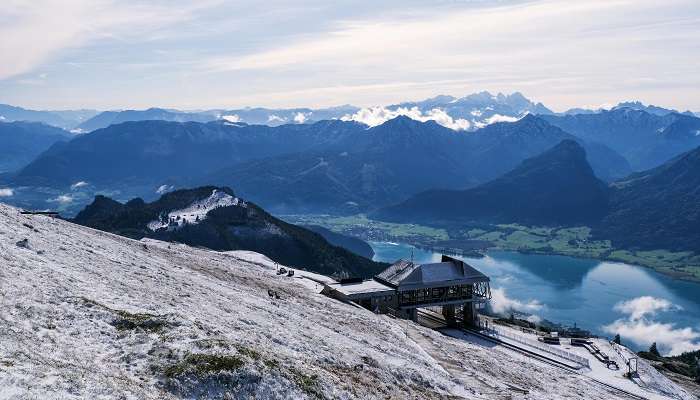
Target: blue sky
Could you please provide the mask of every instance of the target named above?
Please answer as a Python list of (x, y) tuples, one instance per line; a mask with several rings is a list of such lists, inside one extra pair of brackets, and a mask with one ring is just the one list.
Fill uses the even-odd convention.
[(509, 92), (518, 91), (557, 110), (578, 106), (598, 106), (632, 99), (685, 110), (700, 111), (700, 8), (699, 0), (509, 1), (412, 0), (392, 1), (159, 1), (99, 0), (27, 1), (3, 0), (0, 17), (0, 102), (35, 108), (81, 108), (118, 109), (156, 106), (186, 109), (229, 108), (248, 106), (291, 107), (348, 104), (370, 106), (447, 94), (458, 96), (481, 90)]

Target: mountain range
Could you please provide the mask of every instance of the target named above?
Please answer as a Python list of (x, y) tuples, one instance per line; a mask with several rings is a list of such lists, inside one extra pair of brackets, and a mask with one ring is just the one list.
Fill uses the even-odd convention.
[[(606, 188), (608, 207), (602, 214), (597, 206), (578, 219), (594, 227), (596, 232), (630, 246), (649, 248), (656, 243), (673, 249), (689, 248), (695, 237), (692, 230), (680, 234), (693, 214), (695, 174), (678, 172), (700, 144), (700, 119), (674, 110), (632, 102), (622, 103), (612, 109), (569, 115), (555, 113), (519, 94), (493, 96), (487, 92), (458, 98), (442, 96), (419, 102), (400, 103), (387, 108), (393, 117), (378, 125), (367, 125), (350, 117), (308, 123), (312, 109), (293, 109), (288, 116), (305, 113), (296, 123), (273, 126), (247, 124), (228, 111), (186, 113), (161, 109), (95, 115), (109, 126), (78, 135), (42, 124), (22, 122), (0, 123), (4, 147), (0, 151), (0, 183), (5, 201), (33, 209), (57, 209), (71, 216), (100, 193), (123, 202), (137, 196), (153, 202), (159, 195), (178, 188), (211, 185), (227, 186), (273, 213), (319, 213), (350, 214), (380, 210), (404, 202), (418, 207), (435, 194), (467, 193), (463, 199), (468, 209), (444, 208), (467, 219), (480, 216), (489, 220), (512, 220), (559, 224), (575, 223), (576, 219), (554, 215), (538, 215), (532, 210), (515, 215), (504, 200), (498, 215), (476, 207), (480, 195), (499, 200), (499, 186), (545, 203), (547, 194), (569, 202), (563, 175), (555, 175), (556, 168), (531, 170), (533, 157), (552, 157), (552, 149), (564, 140), (571, 151), (574, 141), (583, 151), (562, 152), (573, 164), (561, 164), (562, 171), (583, 173), (581, 153), (593, 173), (577, 185), (589, 189), (577, 196), (593, 195), (599, 205), (598, 179), (613, 183)], [(512, 122), (494, 122), (478, 129), (450, 129), (434, 120), (421, 121), (421, 114), (437, 108), (451, 111), (456, 119), (476, 109), (518, 115)], [(527, 185), (547, 189), (547, 182), (561, 182), (550, 192), (524, 194)], [(651, 228), (650, 222), (664, 224), (659, 210), (669, 208), (668, 230)], [(648, 227), (624, 238), (622, 226), (632, 229), (634, 222)], [(356, 108), (343, 106), (325, 113), (362, 113)], [(269, 109), (245, 109), (263, 119)], [(183, 121), (204, 115), (215, 120), (205, 122)], [(418, 116), (401, 115), (406, 110), (418, 110)], [(132, 118), (148, 120), (117, 122)], [(665, 178), (670, 186), (660, 184)]]
[[(456, 132), (431, 121), (421, 122), (401, 116), (376, 127), (355, 132), (339, 147), (299, 153), (292, 153), (242, 163), (207, 176), (202, 182), (234, 186), (240, 192), (278, 213), (338, 212), (342, 213), (357, 212), (379, 207), (400, 201), (416, 193), (433, 188), (466, 188), (490, 180), (511, 169), (524, 159), (537, 155), (563, 140), (576, 138), (536, 117), (530, 115), (514, 123), (495, 123), (472, 133)], [(583, 143), (589, 150), (591, 161), (600, 175), (624, 176), (631, 171), (624, 158), (602, 145)]]
[(536, 226), (591, 226), (595, 238), (611, 240), (614, 247), (635, 250), (700, 251), (700, 147), (680, 155), (658, 167), (631, 175), (608, 185), (596, 178), (585, 156), (585, 150), (577, 142), (566, 140), (544, 153), (524, 161), (511, 171), (487, 183), (462, 191), (435, 190), (423, 192), (399, 204), (373, 212), (373, 218), (395, 222), (444, 226), (469, 223), (518, 223)]
[(286, 223), (272, 216), (253, 203), (240, 199), (229, 188), (201, 187), (196, 189), (178, 190), (163, 195), (156, 201), (149, 203), (137, 198), (123, 204), (104, 196), (99, 196), (75, 217), (72, 222), (136, 239), (149, 238), (204, 247), (219, 251), (247, 250), (261, 253), (282, 264), (342, 278), (352, 276), (369, 277), (382, 270), (385, 266), (328, 243), (321, 235), (305, 228)]
[(489, 182), (467, 190), (434, 190), (421, 193), (398, 205), (380, 210), (372, 216), (378, 219), (399, 222), (418, 222), (431, 224), (456, 224), (462, 222), (515, 223), (553, 226), (583, 224), (600, 219), (607, 212), (609, 195), (607, 185), (596, 177), (586, 159), (585, 149), (576, 142), (567, 139), (541, 154), (525, 160), (512, 170)]
[(62, 129), (37, 122), (0, 122), (0, 173), (16, 170), (26, 165), (36, 158), (37, 156), (57, 142), (64, 142), (72, 139), (73, 135)]
[[(107, 127), (112, 124), (129, 121), (158, 120), (185, 122), (191, 121), (206, 122), (222, 119), (234, 122), (243, 122), (249, 124), (275, 126), (293, 123), (310, 123), (333, 119), (353, 120), (374, 126), (400, 115), (407, 115), (423, 121), (433, 119), (448, 127), (465, 130), (476, 130), (494, 122), (511, 121), (521, 118), (526, 114), (553, 115), (595, 114), (608, 110), (630, 109), (639, 110), (660, 116), (672, 113), (682, 113), (675, 110), (652, 105), (645, 105), (638, 101), (628, 101), (609, 108), (573, 108), (561, 113), (556, 113), (541, 103), (534, 102), (518, 92), (507, 94), (483, 91), (460, 97), (441, 95), (418, 101), (407, 101), (390, 105), (365, 108), (347, 105), (323, 108), (276, 108), (250, 107), (231, 109), (224, 108), (190, 111), (160, 108), (152, 108), (141, 110), (117, 110), (101, 111), (85, 109), (40, 111), (0, 104), (0, 121), (34, 121), (80, 132), (86, 132)], [(694, 116), (693, 112), (685, 111), (683, 115)]]
[(628, 160), (633, 170), (639, 171), (655, 167), (680, 154), (700, 145), (700, 119), (689, 115), (670, 112), (663, 115), (659, 115), (642, 110), (630, 108), (619, 108), (594, 114), (582, 114), (562, 116), (549, 115), (540, 117), (561, 129), (584, 140), (603, 144), (616, 151)]
[(604, 145), (579, 139), (531, 114), (512, 123), (495, 123), (473, 132), (454, 131), (432, 121), (420, 122), (402, 115), (373, 128), (353, 121), (330, 120), (311, 124), (289, 124), (276, 127), (217, 121), (207, 123), (152, 121), (125, 122), (78, 136), (66, 143), (57, 143), (15, 174), (2, 180), (6, 185), (32, 188), (52, 188), (59, 195), (61, 191), (72, 190), (76, 182), (85, 182), (83, 189), (95, 193), (119, 191), (120, 198), (129, 197), (154, 198), (160, 188), (181, 187), (212, 184), (235, 187), (238, 192), (276, 213), (315, 212), (356, 212), (380, 207), (395, 203), (421, 191), (437, 188), (467, 188), (492, 179), (508, 171), (525, 159), (539, 154), (565, 139), (579, 140), (586, 149), (597, 176), (610, 180), (627, 175), (632, 171), (625, 159)]
[(4, 104), (0, 104), (0, 122), (13, 122), (18, 121), (39, 122), (65, 129), (71, 129), (98, 114), (98, 111), (86, 109), (76, 110), (56, 110), (48, 111), (25, 109), (25, 108)]

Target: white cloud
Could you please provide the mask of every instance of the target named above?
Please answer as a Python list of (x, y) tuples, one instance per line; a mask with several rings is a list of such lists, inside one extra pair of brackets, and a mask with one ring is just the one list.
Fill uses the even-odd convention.
[(75, 190), (88, 185), (88, 183), (84, 181), (79, 181), (71, 185), (71, 189), (74, 190)]
[(649, 316), (653, 316), (660, 312), (680, 309), (680, 307), (673, 305), (669, 300), (647, 296), (643, 296), (630, 300), (617, 303), (614, 307), (614, 310), (628, 315), (630, 319), (637, 320)]
[(174, 186), (165, 184), (160, 186), (156, 189), (156, 193), (159, 194), (163, 194), (174, 189)]
[(499, 122), (514, 122), (519, 120), (521, 118), (508, 116), (497, 114), (495, 114), (490, 117), (486, 118), (485, 123), (486, 121), (486, 125), (488, 125)]
[(623, 340), (629, 340), (641, 346), (647, 347), (656, 342), (659, 349), (663, 354), (672, 355), (677, 355), (688, 351), (692, 351), (700, 349), (700, 333), (689, 327), (683, 328), (676, 328), (675, 324), (654, 322), (645, 319), (633, 320), (619, 319), (610, 324), (603, 327), (604, 331), (610, 334), (620, 334)]
[(0, 188), (0, 197), (10, 197), (14, 195), (14, 190), (10, 188)]
[(301, 124), (305, 122), (310, 114), (308, 114), (301, 112), (299, 112), (295, 114), (294, 119), (293, 117), (294, 122)]
[(493, 312), (498, 314), (505, 315), (512, 312), (534, 313), (543, 309), (544, 305), (536, 300), (530, 300), (526, 302), (509, 298), (506, 294), (505, 289), (501, 288), (494, 288), (492, 291), (492, 298), (489, 304)]
[[(190, 18), (196, 7), (170, 7), (166, 5), (147, 5), (143, 3), (109, 0), (39, 0), (30, 2), (19, 0), (4, 0), (0, 12), (0, 37), (13, 39), (0, 41), (0, 80), (29, 72), (67, 48), (80, 47), (102, 39), (144, 38), (146, 33)], [(48, 75), (41, 73), (38, 79), (43, 80)], [(34, 82), (38, 78), (27, 78)]]
[(679, 328), (673, 323), (663, 323), (651, 320), (659, 313), (683, 309), (665, 299), (656, 298), (649, 296), (644, 296), (618, 303), (614, 306), (614, 310), (626, 314), (626, 318), (619, 319), (610, 324), (603, 326), (603, 330), (611, 335), (620, 334), (623, 340), (629, 340), (640, 346), (647, 347), (656, 342), (659, 349), (663, 354), (676, 355), (686, 352), (700, 349), (700, 333), (689, 327)]
[(268, 122), (279, 122), (281, 123), (286, 122), (286, 118), (280, 117), (276, 115), (273, 114), (268, 116)]
[(221, 120), (222, 119), (229, 122), (236, 123), (241, 122), (241, 118), (237, 115), (235, 114), (231, 114), (233, 115), (225, 115), (221, 116)]
[(60, 204), (68, 204), (72, 202), (74, 200), (73, 197), (67, 194), (63, 194), (65, 195), (60, 195), (55, 198), (47, 200), (50, 202), (56, 202)]
[[(583, 104), (613, 103), (630, 98), (681, 109), (698, 108), (700, 76), (696, 73), (700, 11), (695, 0), (623, 0), (574, 2), (565, 0), (404, 2), (360, 3), (351, 6), (305, 2), (270, 5), (215, 1), (181, 2), (139, 2), (135, 0), (39, 0), (35, 1), (5, 0), (0, 8), (0, 36), (13, 38), (0, 42), (0, 79), (36, 77), (42, 70), (51, 73), (45, 85), (19, 87), (9, 79), (2, 93), (5, 101), (40, 107), (90, 106), (101, 108), (142, 108), (158, 104), (178, 108), (233, 108), (256, 104), (271, 107), (315, 107), (346, 103), (361, 105), (392, 104), (411, 98), (428, 97), (440, 93), (459, 95), (480, 90), (512, 92), (519, 89), (560, 111)], [(69, 99), (62, 95), (65, 87), (73, 88)], [(131, 95), (137, 84), (143, 96)]]
[(471, 123), (464, 119), (454, 119), (441, 109), (435, 108), (424, 113), (416, 107), (409, 108), (403, 107), (399, 107), (393, 110), (385, 107), (371, 107), (361, 109), (354, 114), (341, 117), (341, 120), (348, 121), (357, 121), (365, 124), (369, 126), (376, 126), (399, 116), (407, 116), (415, 120), (424, 122), (430, 120), (432, 120), (445, 127), (456, 130), (466, 130), (470, 128)]
[[(327, 85), (341, 80), (349, 87), (369, 83), (421, 82), (440, 79), (465, 80), (461, 85), (451, 87), (463, 90), (497, 89), (504, 91), (524, 90), (563, 109), (587, 102), (615, 101), (624, 92), (657, 96), (661, 93), (683, 92), (683, 97), (697, 104), (698, 96), (678, 85), (677, 80), (698, 82), (698, 76), (687, 66), (697, 63), (698, 12), (695, 0), (670, 0), (666, 5), (652, 0), (626, 0), (575, 2), (560, 0), (523, 2), (486, 2), (477, 6), (468, 2), (451, 7), (418, 10), (407, 8), (406, 14), (355, 20), (347, 18), (330, 25), (329, 29), (316, 35), (303, 35), (251, 54), (217, 56), (204, 61), (203, 69), (217, 72), (252, 70), (270, 77), (275, 91), (264, 95), (269, 98), (310, 85)], [(417, 94), (395, 91), (382, 93), (376, 90), (355, 94), (361, 104), (392, 102)], [(669, 70), (677, 72), (673, 80), (649, 79)], [(433, 95), (443, 88), (433, 86), (426, 95)], [(674, 57), (683, 58), (686, 66), (672, 61)], [(322, 93), (309, 93), (317, 102)], [(666, 101), (678, 101), (672, 95)]]

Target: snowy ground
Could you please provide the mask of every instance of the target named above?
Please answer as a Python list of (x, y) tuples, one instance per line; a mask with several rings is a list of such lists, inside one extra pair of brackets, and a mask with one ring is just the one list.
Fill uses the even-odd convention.
[(208, 212), (220, 207), (235, 206), (246, 207), (246, 203), (242, 200), (219, 190), (213, 190), (212, 194), (208, 197), (199, 201), (195, 202), (186, 208), (177, 210), (171, 212), (161, 220), (151, 221), (147, 227), (153, 231), (160, 229), (170, 227), (175, 228), (187, 224), (195, 224), (205, 219)]
[[(315, 281), (326, 277), (297, 271), (294, 277), (277, 276), (274, 264), (264, 256), (249, 252), (215, 252), (149, 240), (139, 242), (43, 216), (21, 216), (16, 208), (0, 205), (0, 398), (5, 399), (154, 399), (211, 397), (277, 399), (302, 398), (354, 399), (394, 398), (437, 399), (452, 398), (511, 399), (615, 399), (617, 394), (566, 372), (485, 343), (451, 338), (413, 323), (378, 315), (319, 295)], [(16, 243), (28, 238), (25, 246)]]
[[(627, 369), (626, 361), (637, 356), (632, 352), (623, 346), (617, 346), (624, 358), (617, 352), (606, 339), (591, 339), (596, 346), (613, 361), (618, 364), (619, 369), (609, 368), (598, 360), (585, 348), (571, 345), (568, 339), (562, 339), (561, 345), (553, 347), (588, 359), (590, 368), (581, 370), (581, 374), (649, 399), (666, 399), (670, 398), (684, 400), (695, 400), (696, 397), (688, 393), (656, 370), (645, 360), (638, 358), (638, 377), (633, 381), (623, 376)], [(536, 335), (526, 333), (516, 328), (504, 326), (498, 326), (498, 330), (508, 330), (517, 335), (530, 336), (532, 340), (536, 341)], [(527, 348), (530, 350), (552, 358), (551, 354), (546, 353), (534, 348)], [(522, 346), (522, 342), (514, 344)]]

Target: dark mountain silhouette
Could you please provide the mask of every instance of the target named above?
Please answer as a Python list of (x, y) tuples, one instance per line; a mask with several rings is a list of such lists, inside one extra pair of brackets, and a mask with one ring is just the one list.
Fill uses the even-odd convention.
[(62, 129), (36, 122), (16, 122), (6, 123), (0, 122), (0, 172), (13, 171), (22, 167), (30, 162), (41, 153), (57, 142), (66, 141), (74, 137), (70, 133)]
[[(156, 201), (147, 203), (140, 199), (135, 199), (123, 204), (103, 196), (97, 196), (94, 201), (76, 216), (72, 221), (79, 224), (137, 239), (145, 237), (203, 247), (221, 251), (236, 250), (248, 250), (261, 253), (282, 264), (340, 277), (357, 276), (369, 277), (378, 272), (385, 266), (330, 244), (320, 235), (307, 229), (284, 222), (272, 216), (254, 204), (237, 199), (230, 189), (209, 186), (186, 190), (178, 190), (164, 195)], [(178, 216), (168, 217), (173, 211)]]
[(311, 125), (289, 125), (277, 128), (230, 123), (218, 121), (204, 124), (195, 122), (140, 121), (122, 123), (79, 136), (70, 142), (54, 146), (18, 173), (15, 179), (19, 184), (61, 187), (79, 180), (88, 181), (100, 187), (153, 185), (157, 186), (171, 180), (181, 182), (231, 164), (254, 158), (304, 150), (324, 142), (331, 141), (343, 128), (358, 129), (357, 124), (337, 121), (327, 121)]
[(341, 234), (317, 225), (303, 225), (303, 227), (314, 232), (319, 234), (332, 245), (341, 247), (356, 254), (364, 257), (370, 259), (374, 258), (374, 251), (368, 243), (361, 239), (354, 237)]
[(656, 168), (633, 175), (612, 185), (611, 210), (595, 232), (599, 236), (612, 239), (614, 245), (626, 248), (682, 250), (700, 250), (700, 147), (681, 155)]
[(573, 140), (565, 140), (542, 154), (524, 161), (513, 170), (492, 181), (476, 187), (461, 191), (438, 190), (421, 193), (400, 204), (379, 211), (373, 216), (383, 220), (407, 222), (407, 221), (439, 223), (452, 223), (460, 221), (495, 222), (515, 222), (544, 225), (566, 225), (592, 222), (600, 219), (607, 212), (608, 190), (605, 183), (597, 179), (587, 161), (584, 148)]

